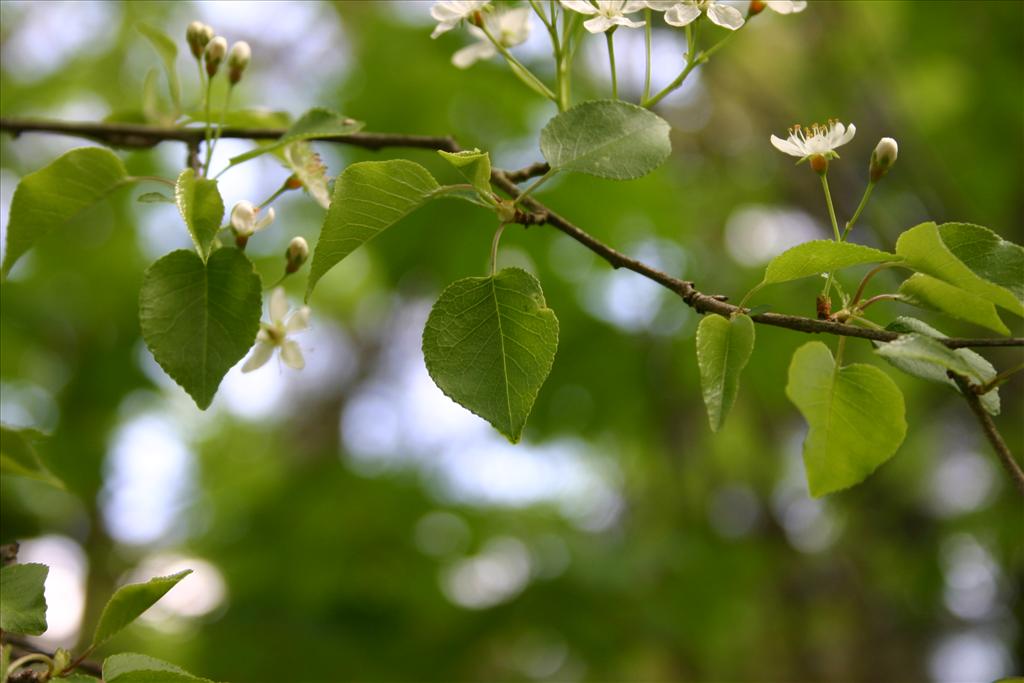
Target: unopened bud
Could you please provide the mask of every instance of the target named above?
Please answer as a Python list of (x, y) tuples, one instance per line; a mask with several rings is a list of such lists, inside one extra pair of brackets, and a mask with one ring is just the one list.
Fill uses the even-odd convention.
[(214, 36), (214, 31), (211, 27), (198, 21), (194, 21), (189, 24), (186, 33), (186, 37), (191, 52), (196, 59), (200, 59), (207, 45)]
[(305, 263), (309, 256), (309, 249), (308, 244), (304, 238), (297, 236), (291, 240), (286, 251), (285, 255), (287, 263), (286, 268), (286, 273), (290, 274), (295, 272)]
[(826, 156), (819, 154), (815, 154), (810, 157), (809, 162), (813, 171), (819, 175), (823, 175), (827, 172), (829, 163)]
[(763, 11), (767, 7), (765, 0), (752, 0), (749, 7), (748, 14), (749, 17), (755, 16)]
[(238, 83), (241, 79), (243, 73), (250, 61), (251, 57), (251, 49), (247, 42), (240, 41), (233, 44), (228, 55), (229, 80), (232, 85)]
[(897, 159), (898, 151), (898, 147), (897, 143), (893, 138), (885, 137), (880, 140), (872, 154), (869, 169), (869, 175), (871, 182), (876, 182), (885, 175)]
[(831, 298), (820, 294), (816, 298), (816, 312), (818, 320), (828, 320), (831, 316)]
[(227, 52), (227, 42), (225, 38), (218, 36), (210, 41), (206, 48), (204, 55), (206, 66), (206, 71), (211, 78), (216, 75), (217, 71)]

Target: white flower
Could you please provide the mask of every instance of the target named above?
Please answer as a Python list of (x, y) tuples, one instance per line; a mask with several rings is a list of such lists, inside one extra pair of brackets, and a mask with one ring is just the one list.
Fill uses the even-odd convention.
[(596, 6), (585, 0), (560, 0), (561, 5), (565, 8), (594, 18), (584, 21), (584, 27), (591, 33), (599, 33), (604, 32), (616, 26), (622, 26), (636, 28), (644, 26), (644, 22), (629, 19), (625, 15), (644, 9), (648, 4), (642, 0), (596, 0)]
[(234, 206), (231, 213), (230, 220), (236, 234), (241, 237), (247, 238), (256, 232), (268, 226), (275, 219), (275, 212), (272, 207), (267, 210), (267, 214), (263, 219), (256, 220), (260, 209), (248, 201), (242, 200)]
[(809, 127), (794, 126), (790, 129), (788, 138), (784, 140), (774, 135), (770, 138), (772, 144), (780, 151), (786, 154), (804, 159), (814, 155), (820, 155), (826, 158), (838, 158), (838, 154), (834, 150), (838, 147), (848, 142), (854, 137), (856, 130), (855, 125), (851, 123), (848, 127), (835, 120), (830, 120), (827, 125), (814, 124)]
[(272, 293), (269, 304), (270, 324), (261, 321), (256, 343), (250, 356), (242, 367), (242, 373), (251, 372), (266, 364), (273, 354), (274, 348), (280, 348), (280, 359), (288, 366), (296, 370), (302, 370), (305, 364), (301, 350), (295, 341), (287, 338), (291, 334), (307, 329), (309, 325), (310, 308), (303, 306), (286, 318), (289, 309), (285, 291), (282, 287), (277, 287)]
[(806, 0), (764, 0), (766, 7), (782, 15), (794, 13), (798, 13), (802, 11), (806, 8), (807, 4)]
[(733, 7), (715, 0), (678, 0), (665, 2), (656, 0), (647, 0), (647, 6), (651, 9), (658, 11), (665, 11), (665, 22), (671, 25), (681, 27), (689, 24), (697, 19), (703, 11), (711, 22), (728, 29), (735, 30), (741, 27), (745, 23), (742, 14)]
[[(531, 11), (526, 7), (520, 7), (509, 11), (484, 15), (484, 21), (488, 32), (506, 48), (514, 47), (526, 41), (529, 35)], [(480, 27), (471, 25), (467, 27), (473, 36), (478, 38), (478, 42), (458, 50), (452, 57), (452, 63), (457, 67), (463, 69), (467, 68), (477, 61), (491, 58), (497, 54), (497, 50)]]
[(469, 17), (475, 12), (481, 9), (488, 4), (487, 0), (437, 0), (432, 6), (430, 12), (433, 19), (439, 22), (430, 37), (435, 39), (442, 34), (454, 28), (463, 20)]

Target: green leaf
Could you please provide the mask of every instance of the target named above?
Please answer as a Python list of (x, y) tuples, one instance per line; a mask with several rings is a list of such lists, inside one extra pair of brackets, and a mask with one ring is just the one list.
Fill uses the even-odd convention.
[(332, 138), (343, 137), (354, 134), (363, 128), (364, 123), (323, 108), (313, 108), (306, 112), (290, 126), (282, 137), (269, 144), (254, 149), (230, 159), (229, 166), (233, 166), (277, 149), (296, 141), (317, 138)]
[(137, 198), (138, 203), (166, 203), (175, 204), (177, 201), (173, 198), (160, 192), (154, 192), (156, 191), (144, 193)]
[(696, 348), (704, 402), (706, 407), (711, 430), (716, 431), (721, 428), (734, 402), (738, 392), (740, 375), (749, 360), (754, 346), (755, 330), (753, 321), (747, 315), (739, 315), (730, 319), (714, 314), (704, 316), (696, 332)]
[(324, 209), (330, 208), (330, 194), (328, 188), (327, 167), (309, 143), (304, 141), (297, 141), (286, 146), (283, 150), (282, 157), (286, 165), (294, 174), (302, 184), (307, 193)]
[(1003, 335), (1009, 335), (1010, 331), (1000, 318), (994, 304), (987, 300), (936, 278), (916, 272), (899, 286), (899, 292), (906, 302), (922, 308), (928, 308), (940, 311), (952, 317), (979, 325)]
[(103, 664), (103, 676), (105, 683), (189, 683), (209, 681), (207, 679), (198, 677), (171, 663), (145, 655), (134, 653), (119, 653), (106, 658)]
[(143, 338), (159, 364), (195, 401), (198, 407), (205, 410), (209, 406), (224, 375), (251, 347), (258, 331), (261, 311), (261, 282), (248, 258), (241, 252), (232, 248), (217, 249), (205, 264), (193, 251), (177, 250), (156, 261), (145, 273), (140, 293), (140, 324)]
[(471, 151), (462, 151), (455, 153), (439, 150), (439, 154), (459, 170), (462, 175), (470, 182), (481, 196), (490, 199), (493, 193), (490, 183), (491, 165), (488, 152), (481, 152), (478, 148)]
[(179, 211), (185, 222), (194, 243), (204, 261), (209, 255), (210, 247), (220, 228), (224, 213), (224, 205), (215, 180), (197, 178), (194, 170), (189, 168), (182, 171), (176, 182), (175, 196)]
[(176, 67), (177, 47), (174, 41), (158, 29), (145, 23), (138, 23), (137, 30), (146, 37), (162, 60), (167, 78), (170, 97), (176, 111), (180, 111), (181, 106), (180, 97), (180, 85)]
[(0, 472), (13, 474), (35, 479), (63, 489), (64, 483), (49, 471), (39, 457), (32, 442), (42, 439), (44, 435), (34, 430), (28, 429), (19, 430), (0, 424)]
[(900, 260), (899, 256), (862, 245), (845, 242), (837, 242), (830, 240), (815, 240), (798, 245), (773, 258), (767, 266), (763, 282), (767, 284), (780, 283), (840, 270), (849, 267), (869, 263), (880, 263)]
[[(942, 232), (933, 221), (919, 225), (903, 233), (896, 243), (896, 253), (901, 255), (912, 268), (993, 303), (1020, 316), (1024, 316), (1024, 303), (1008, 289), (979, 275), (951, 250), (944, 240), (945, 235), (949, 236), (960, 254), (968, 258), (975, 267), (981, 267), (983, 271), (1000, 279), (1011, 277), (1015, 269), (1019, 267), (1019, 254), (1013, 254), (1012, 245), (1004, 249), (988, 237), (977, 244), (973, 242), (979, 238), (976, 225), (964, 230), (964, 224), (947, 224)], [(998, 261), (990, 268), (981, 266), (979, 262), (994, 254)]]
[(1018, 301), (1024, 302), (1024, 247), (1002, 239), (999, 235), (987, 228), (977, 225), (962, 223), (945, 223), (938, 227), (940, 237), (948, 249), (965, 265), (980, 277), (1012, 292)]
[(579, 172), (604, 178), (624, 180), (638, 178), (657, 168), (671, 154), (670, 129), (669, 124), (649, 110), (618, 100), (588, 101), (552, 118), (541, 132), (540, 145), (543, 156), (552, 169)]
[(428, 372), (441, 390), (459, 404), (488, 421), (512, 442), (518, 442), (538, 392), (550, 371), (557, 348), (559, 327), (555, 313), (547, 307), (539, 282), (527, 272), (517, 268), (503, 269), (492, 277), (473, 277), (457, 281), (444, 290), (432, 309), (423, 334), (423, 351)]
[(95, 631), (92, 643), (93, 648), (105, 642), (130, 624), (160, 599), (172, 588), (193, 570), (188, 569), (172, 575), (154, 578), (145, 583), (127, 584), (118, 589), (107, 603), (101, 615)]
[(307, 300), (318, 281), (323, 275), (357, 248), (400, 220), (435, 196), (440, 187), (428, 171), (416, 163), (404, 160), (362, 162), (350, 165), (336, 181), (330, 207), (326, 215), (314, 253), (306, 296)]
[[(951, 370), (967, 377), (977, 384), (983, 384), (995, 377), (997, 371), (987, 359), (969, 348), (951, 349), (935, 340), (946, 338), (944, 334), (917, 319), (906, 317), (899, 317), (885, 328), (903, 334), (900, 339), (890, 343), (876, 343), (876, 352), (898, 369), (923, 379), (947, 384), (959, 392), (959, 386), (947, 376), (946, 371)], [(999, 415), (1002, 405), (997, 387), (979, 397), (982, 406), (992, 415)]]
[(46, 618), (47, 606), (44, 595), (44, 585), (49, 569), (46, 565), (33, 563), (9, 565), (0, 569), (0, 629), (6, 632), (25, 635), (40, 635), (47, 630)]
[(903, 396), (893, 380), (875, 366), (855, 364), (837, 368), (831, 352), (824, 343), (815, 341), (804, 344), (793, 354), (785, 394), (798, 408), (808, 423), (810, 429), (804, 442), (803, 456), (811, 495), (817, 497), (852, 486), (860, 482), (894, 454), (904, 439), (907, 429)]
[(122, 161), (113, 153), (103, 148), (87, 147), (69, 151), (44, 168), (24, 176), (15, 191), (11, 205), (7, 236), (6, 250), (1, 273), (6, 276), (16, 261), (41, 238), (52, 230), (65, 224), (81, 212), (98, 202), (126, 181), (127, 173)]
[(104, 683), (99, 679), (89, 675), (77, 672), (74, 672), (66, 676), (62, 676), (51, 680), (55, 680), (61, 683)]

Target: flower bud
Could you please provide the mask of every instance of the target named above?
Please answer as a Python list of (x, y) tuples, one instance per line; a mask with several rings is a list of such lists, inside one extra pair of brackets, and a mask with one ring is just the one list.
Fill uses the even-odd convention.
[(305, 263), (309, 256), (309, 249), (308, 244), (304, 238), (297, 236), (291, 240), (285, 254), (287, 263), (286, 268), (286, 273), (290, 274), (295, 272)]
[(869, 169), (870, 182), (876, 182), (884, 176), (897, 159), (898, 151), (898, 147), (897, 143), (893, 138), (885, 137), (880, 140), (872, 154)]
[(233, 44), (228, 55), (229, 81), (233, 85), (240, 81), (243, 73), (250, 61), (251, 57), (251, 49), (246, 41), (240, 41)]
[(206, 71), (211, 78), (216, 75), (227, 51), (227, 42), (225, 38), (218, 36), (210, 41), (206, 48), (204, 55), (206, 66)]
[(823, 175), (827, 172), (829, 163), (827, 157), (821, 154), (814, 154), (809, 159), (810, 166), (814, 172), (819, 175)]
[(198, 21), (194, 21), (189, 24), (186, 33), (186, 37), (191, 52), (196, 59), (200, 59), (207, 45), (213, 37), (214, 33), (212, 27)]

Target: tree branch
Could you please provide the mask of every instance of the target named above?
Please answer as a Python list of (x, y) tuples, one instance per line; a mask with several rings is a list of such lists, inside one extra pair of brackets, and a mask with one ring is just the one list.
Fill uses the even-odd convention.
[(1014, 459), (1009, 449), (998, 430), (991, 417), (982, 406), (974, 385), (967, 379), (949, 370), (948, 375), (956, 383), (965, 399), (978, 420), (987, 438), (993, 447), (1002, 465), (1010, 476), (1019, 491), (1024, 495), (1024, 472)]
[[(525, 225), (546, 223), (566, 234), (604, 259), (615, 268), (626, 268), (661, 285), (680, 296), (684, 302), (700, 313), (714, 313), (727, 317), (744, 309), (728, 303), (725, 296), (704, 294), (695, 288), (694, 284), (671, 276), (615, 250), (532, 198), (528, 198), (522, 203), (530, 210), (519, 222)], [(0, 121), (0, 131), (6, 131), (15, 136), (27, 132), (53, 133), (88, 138), (116, 147), (147, 148), (164, 141), (184, 142), (195, 151), (205, 135), (202, 128), (168, 128), (136, 124), (32, 120), (2, 117)], [(900, 337), (900, 333), (859, 327), (843, 323), (775, 313), (763, 313), (750, 316), (755, 322), (805, 333), (855, 337), (889, 343)], [(346, 144), (372, 150), (390, 147), (417, 148), (457, 152), (462, 149), (452, 136), (428, 136), (376, 133), (358, 133), (346, 136), (316, 138), (312, 140)], [(545, 174), (550, 168), (541, 162), (515, 171), (492, 170), (492, 182), (510, 196), (516, 199), (521, 192), (515, 183)], [(939, 340), (949, 348), (980, 347), (1024, 347), (1024, 338), (944, 338)], [(282, 128), (228, 128), (224, 129), (221, 137), (244, 139), (273, 139), (281, 137), (286, 131)]]

